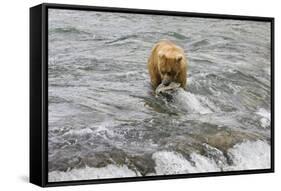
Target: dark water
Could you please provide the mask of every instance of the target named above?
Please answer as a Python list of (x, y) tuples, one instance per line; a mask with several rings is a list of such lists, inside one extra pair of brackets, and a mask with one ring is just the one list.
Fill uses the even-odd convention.
[[(49, 123), (48, 138), (49, 168), (49, 181), (55, 181), (137, 176), (147, 176), (171, 174), (269, 168), (270, 162), (270, 24), (263, 22), (242, 21), (128, 14), (62, 10), (49, 10)], [(187, 85), (187, 91), (180, 90), (174, 94), (171, 101), (155, 96), (150, 86), (146, 63), (153, 45), (160, 39), (169, 39), (185, 49), (189, 63)]]

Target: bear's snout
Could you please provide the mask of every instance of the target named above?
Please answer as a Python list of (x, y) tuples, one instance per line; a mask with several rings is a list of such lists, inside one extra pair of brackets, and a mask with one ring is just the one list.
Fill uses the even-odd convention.
[(170, 80), (164, 79), (162, 82), (163, 85), (167, 86), (172, 82)]

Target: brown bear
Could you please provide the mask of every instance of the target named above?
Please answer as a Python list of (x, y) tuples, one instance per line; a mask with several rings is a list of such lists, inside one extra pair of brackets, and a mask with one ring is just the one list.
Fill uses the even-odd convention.
[(185, 89), (186, 88), (187, 68), (187, 61), (183, 49), (178, 46), (172, 42), (167, 40), (162, 40), (155, 44), (153, 48), (147, 64), (153, 88), (157, 88), (160, 83), (164, 84), (162, 85), (168, 86), (172, 82), (180, 83), (181, 87)]

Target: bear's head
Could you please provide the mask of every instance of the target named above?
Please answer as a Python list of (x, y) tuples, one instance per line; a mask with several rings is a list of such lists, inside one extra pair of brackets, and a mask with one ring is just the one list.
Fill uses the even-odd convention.
[(184, 63), (182, 62), (183, 60), (183, 54), (178, 52), (179, 51), (170, 51), (166, 52), (159, 52), (158, 55), (158, 70), (161, 77), (161, 83), (166, 86), (167, 86), (172, 82), (177, 82), (177, 78), (182, 69)]

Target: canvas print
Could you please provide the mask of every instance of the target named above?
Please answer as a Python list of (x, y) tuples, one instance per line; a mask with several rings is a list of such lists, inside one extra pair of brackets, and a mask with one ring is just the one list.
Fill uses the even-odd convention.
[(48, 14), (48, 181), (52, 182), (152, 176), (234, 171), (261, 169), (270, 169), (271, 163), (271, 36), (270, 22), (160, 15), (57, 9), (49, 8)]

